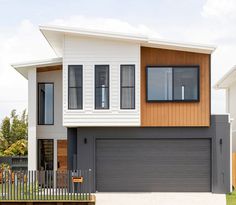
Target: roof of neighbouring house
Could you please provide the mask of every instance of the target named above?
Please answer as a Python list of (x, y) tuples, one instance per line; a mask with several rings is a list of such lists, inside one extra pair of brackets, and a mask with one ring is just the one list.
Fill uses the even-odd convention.
[(229, 87), (232, 83), (236, 82), (236, 65), (230, 69), (215, 85), (214, 86), (215, 89), (225, 89)]
[(211, 45), (195, 44), (186, 43), (174, 42), (152, 38), (145, 35), (139, 35), (100, 31), (96, 30), (92, 30), (81, 28), (75, 28), (60, 26), (39, 26), (39, 28), (42, 33), (58, 57), (59, 58), (54, 58), (50, 59), (35, 61), (12, 64), (15, 69), (25, 77), (27, 78), (27, 69), (34, 66), (47, 67), (45, 66), (62, 64), (62, 60), (63, 40), (65, 35), (81, 36), (98, 38), (102, 39), (106, 39), (129, 42), (138, 43), (142, 46), (157, 48), (161, 48), (166, 49), (183, 51), (199, 53), (207, 54), (211, 54), (217, 47)]

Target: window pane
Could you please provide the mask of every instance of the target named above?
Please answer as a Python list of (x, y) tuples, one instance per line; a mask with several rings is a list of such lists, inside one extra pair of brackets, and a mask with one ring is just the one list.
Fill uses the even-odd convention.
[(38, 87), (38, 103), (39, 107), (38, 110), (39, 124), (53, 124), (53, 84), (39, 84)]
[(122, 65), (121, 68), (121, 75), (122, 83), (121, 81), (122, 86), (134, 86), (135, 82), (135, 70), (134, 65)]
[(198, 69), (196, 68), (175, 68), (173, 69), (174, 83), (174, 100), (197, 100), (198, 98)]
[(69, 65), (69, 87), (82, 87), (82, 65)]
[(95, 108), (98, 109), (109, 109), (109, 66), (107, 65), (96, 65), (95, 68)]
[(121, 96), (122, 94), (121, 99), (121, 108), (126, 109), (134, 109), (135, 107), (135, 93), (134, 95), (135, 91), (135, 88), (134, 87), (132, 88), (120, 88), (122, 89), (121, 92), (122, 92)]
[(69, 108), (72, 109), (82, 109), (82, 88), (69, 88)]
[(103, 86), (108, 87), (109, 85), (109, 66), (107, 65), (97, 65), (95, 66), (95, 70), (96, 74), (95, 72), (96, 80), (95, 78), (96, 82), (96, 87), (103, 87), (101, 86), (105, 87)]
[(148, 71), (147, 84), (148, 88), (147, 92), (148, 100), (172, 100), (172, 68), (148, 68), (147, 73)]
[(53, 170), (53, 140), (51, 139), (39, 139), (38, 142), (38, 170)]
[(96, 97), (95, 95), (96, 99), (96, 109), (108, 109), (109, 107), (109, 89), (104, 87), (100, 88), (96, 88)]

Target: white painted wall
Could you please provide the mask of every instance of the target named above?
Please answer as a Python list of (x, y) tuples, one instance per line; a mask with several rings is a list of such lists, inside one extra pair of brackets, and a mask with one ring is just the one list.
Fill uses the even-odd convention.
[[(140, 126), (140, 45), (137, 43), (133, 43), (117, 41), (112, 41), (108, 40), (83, 37), (78, 37), (66, 35), (64, 39), (63, 68), (63, 125), (67, 127), (86, 126)], [(94, 66), (101, 64), (110, 64), (110, 110), (95, 110), (94, 107)], [(136, 90), (135, 102), (136, 102), (134, 110), (120, 110), (120, 64), (135, 64)], [(68, 110), (68, 65), (83, 65), (83, 110)]]
[(38, 72), (37, 75), (37, 80), (38, 84), (40, 82), (44, 83), (46, 82), (51, 83), (49, 82), (54, 83), (54, 125), (37, 125), (37, 138), (40, 139), (55, 139), (53, 138), (62, 139), (66, 139), (67, 137), (67, 132), (66, 128), (62, 126), (62, 71), (58, 70), (56, 71), (42, 72)]
[(40, 82), (44, 83), (46, 82), (50, 82), (54, 83), (54, 125), (37, 125), (37, 139), (54, 139), (54, 168), (56, 171), (57, 167), (57, 140), (60, 139), (67, 139), (67, 130), (62, 124), (62, 71), (57, 70), (59, 71), (39, 72), (37, 74), (37, 80), (38, 84)]
[(228, 88), (227, 93), (227, 112), (231, 113), (230, 114), (230, 117), (234, 119), (231, 124), (232, 128), (232, 151), (235, 152), (236, 152), (236, 82), (235, 82)]
[(36, 94), (37, 92), (37, 87), (36, 72), (36, 68), (34, 67), (35, 68), (30, 68), (28, 71), (28, 169), (31, 170), (36, 170), (37, 168), (37, 150), (36, 127), (36, 114), (37, 106), (36, 108), (37, 100)]

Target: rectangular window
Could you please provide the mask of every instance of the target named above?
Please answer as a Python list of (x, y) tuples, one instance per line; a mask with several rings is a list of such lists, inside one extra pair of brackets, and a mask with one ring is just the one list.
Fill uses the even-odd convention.
[(180, 66), (160, 67), (147, 67), (147, 101), (199, 101), (199, 67), (195, 66)]
[(53, 149), (53, 139), (39, 139), (38, 142), (38, 170), (53, 170)]
[(54, 121), (54, 87), (53, 83), (38, 83), (38, 124), (41, 125), (53, 125)]
[(68, 108), (71, 109), (82, 109), (83, 105), (83, 76), (82, 65), (69, 65), (68, 68)]
[(95, 109), (109, 109), (109, 65), (95, 65)]
[(121, 86), (120, 90), (121, 94), (121, 109), (134, 109), (135, 107), (135, 65), (121, 65), (121, 71), (120, 69), (121, 75)]

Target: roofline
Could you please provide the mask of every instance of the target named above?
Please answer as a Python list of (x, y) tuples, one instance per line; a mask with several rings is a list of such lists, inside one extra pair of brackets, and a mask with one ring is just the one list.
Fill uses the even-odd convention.
[(58, 63), (58, 64), (61, 63), (62, 63), (62, 58), (60, 57), (56, 58), (44, 59), (41, 60), (29, 61), (24, 62), (16, 63), (11, 64), (12, 67), (17, 68), (25, 67), (38, 66), (45, 66)]
[(212, 87), (217, 90), (218, 89), (226, 89), (229, 87), (227, 86), (222, 86), (222, 84), (235, 70), (236, 72), (236, 65), (234, 66), (226, 73), (225, 73), (221, 79), (217, 81), (217, 83)]
[(58, 65), (62, 64), (62, 59), (61, 57), (59, 58), (55, 58), (45, 59), (34, 61), (28, 61), (24, 62), (16, 63), (11, 64), (12, 67), (16, 70), (24, 77), (27, 79), (28, 78), (26, 70), (29, 68), (34, 67), (45, 67), (53, 65)]
[(140, 43), (140, 44), (148, 47), (152, 47), (152, 45), (159, 47), (166, 47), (174, 50), (174, 48), (177, 50), (182, 48), (187, 50), (194, 49), (197, 51), (195, 52), (210, 54), (214, 52), (217, 46), (201, 44), (189, 43), (180, 42), (168, 41), (163, 39), (159, 39), (151, 38), (148, 36), (144, 35), (122, 34), (124, 33), (109, 32), (103, 31), (93, 30), (82, 28), (77, 28), (61, 26), (57, 26), (53, 25), (45, 26), (42, 25), (38, 27), (42, 33), (54, 51), (55, 51), (53, 47), (48, 40), (45, 34), (44, 35), (44, 31), (51, 31), (69, 34), (74, 34), (78, 35), (95, 37), (106, 38), (121, 40), (131, 41)]

